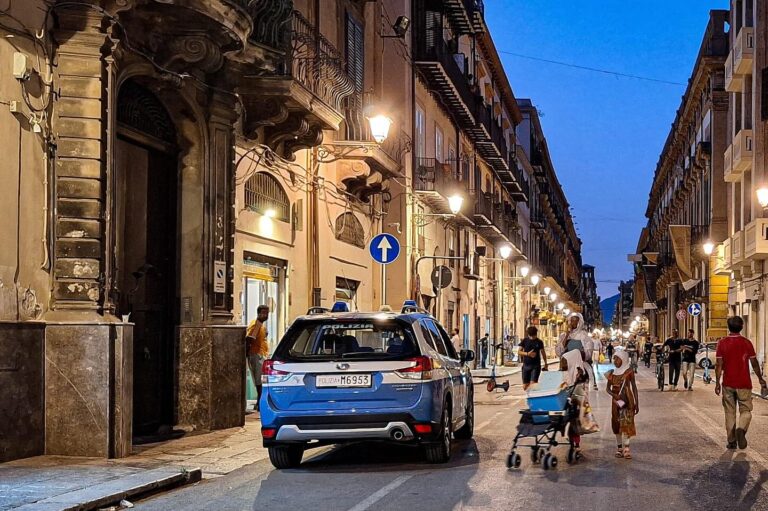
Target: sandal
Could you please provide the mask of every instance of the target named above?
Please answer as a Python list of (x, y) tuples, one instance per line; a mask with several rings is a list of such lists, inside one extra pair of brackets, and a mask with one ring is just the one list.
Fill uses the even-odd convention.
[(615, 452), (615, 457), (618, 458), (624, 458), (624, 453), (622, 448), (618, 448), (616, 454)]
[(623, 450), (623, 458), (626, 459), (632, 459), (632, 456), (629, 447), (625, 447)]

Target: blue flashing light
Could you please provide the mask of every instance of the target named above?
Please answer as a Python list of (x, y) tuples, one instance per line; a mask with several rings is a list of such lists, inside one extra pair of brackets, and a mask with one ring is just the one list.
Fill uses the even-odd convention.
[(405, 300), (403, 304), (403, 308), (408, 308), (413, 307), (413, 308), (417, 307), (417, 304), (415, 300)]
[(346, 302), (340, 301), (336, 302), (335, 302), (331, 310), (332, 313), (345, 312), (349, 312), (349, 306)]

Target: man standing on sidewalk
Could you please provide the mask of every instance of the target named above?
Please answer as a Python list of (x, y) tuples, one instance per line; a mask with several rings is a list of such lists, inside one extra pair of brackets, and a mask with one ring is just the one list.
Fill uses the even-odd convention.
[(480, 339), (481, 357), (481, 366), (484, 370), (486, 367), (486, 363), (488, 358), (489, 340), (489, 334), (487, 333)]
[(267, 322), (270, 310), (267, 305), (259, 305), (257, 309), (257, 317), (248, 327), (246, 333), (247, 361), (254, 384), (257, 390), (258, 401), (254, 408), (255, 410), (259, 410), (259, 404), (262, 393), (262, 365), (268, 356), (269, 352), (266, 323)]
[(681, 341), (679, 338), (679, 331), (673, 328), (671, 337), (666, 340), (664, 344), (664, 348), (668, 352), (669, 374), (669, 383), (672, 391), (676, 391), (679, 379), (682, 359), (681, 354)]
[(687, 390), (692, 391), (692, 386), (694, 381), (696, 364), (696, 356), (699, 350), (700, 345), (699, 341), (695, 339), (695, 333), (693, 329), (688, 329), (688, 338), (681, 342), (684, 384), (684, 385)]
[[(715, 393), (722, 396), (722, 402), (725, 414), (725, 424), (727, 435), (727, 447), (734, 450), (738, 444), (739, 449), (746, 449), (747, 445), (746, 434), (751, 421), (752, 401), (752, 381), (749, 369), (750, 363), (761, 385), (761, 391), (764, 396), (768, 391), (751, 341), (740, 334), (744, 325), (743, 319), (737, 315), (727, 320), (729, 335), (718, 342), (716, 356), (716, 378)], [(739, 414), (738, 421), (736, 411), (737, 402)], [(721, 389), (721, 376), (723, 385)]]
[(461, 353), (460, 352), (463, 348), (463, 344), (460, 337), (458, 328), (454, 328), (453, 331), (453, 336), (451, 337), (451, 341), (457, 353)]

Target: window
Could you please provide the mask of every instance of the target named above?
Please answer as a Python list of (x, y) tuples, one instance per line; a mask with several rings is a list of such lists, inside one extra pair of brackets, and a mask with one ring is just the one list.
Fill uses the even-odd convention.
[(436, 161), (442, 163), (444, 160), (444, 156), (443, 149), (444, 151), (443, 138), (443, 134), (440, 128), (436, 124), (435, 129), (435, 157)]
[(365, 233), (362, 225), (355, 215), (351, 211), (338, 216), (335, 223), (335, 235), (336, 239), (355, 246), (359, 248), (365, 248)]
[(437, 328), (432, 320), (422, 320), (421, 322), (423, 335), (424, 335), (430, 345), (441, 355), (448, 356), (448, 352)]
[(257, 172), (246, 181), (244, 189), (245, 196), (244, 201), (246, 208), (264, 215), (268, 211), (272, 211), (276, 220), (287, 222), (290, 220), (290, 202), (281, 184), (271, 175), (265, 172)]
[(346, 43), (347, 73), (351, 80), (354, 86), (354, 92), (358, 94), (362, 94), (364, 87), (364, 34), (362, 25), (347, 13), (346, 20)]
[(440, 324), (436, 324), (436, 328), (437, 327), (442, 340), (445, 345), (447, 351), (447, 355), (451, 358), (456, 359), (460, 359), (450, 339), (450, 336)]
[(356, 294), (361, 282), (341, 277), (336, 276), (336, 287), (335, 300), (344, 302), (350, 305), (350, 310), (357, 310), (356, 301)]
[(426, 156), (425, 152), (426, 146), (425, 113), (421, 106), (416, 105), (415, 122), (415, 129), (416, 133), (415, 140), (415, 154), (417, 158), (423, 158)]
[(419, 355), (418, 346), (410, 330), (393, 321), (354, 321), (346, 322), (330, 320), (304, 322), (290, 328), (274, 355), (276, 360), (301, 361), (326, 361), (355, 359), (370, 360), (396, 360)]

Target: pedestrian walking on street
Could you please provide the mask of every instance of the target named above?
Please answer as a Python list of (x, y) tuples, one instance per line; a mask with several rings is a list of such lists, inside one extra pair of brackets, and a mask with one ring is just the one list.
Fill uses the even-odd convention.
[(486, 367), (486, 362), (488, 359), (489, 339), (489, 335), (487, 332), (480, 341), (481, 353), (481, 366), (484, 370)]
[(679, 331), (673, 328), (671, 337), (666, 340), (664, 344), (664, 348), (668, 352), (669, 372), (669, 383), (672, 391), (677, 391), (677, 387), (679, 379), (682, 361), (681, 346), (682, 342), (679, 338)]
[(699, 341), (695, 339), (695, 333), (693, 329), (688, 329), (688, 337), (681, 342), (682, 356), (682, 364), (684, 383), (684, 387), (691, 392), (695, 376), (696, 362), (696, 356), (698, 353), (700, 345)]
[(451, 341), (457, 353), (460, 353), (463, 348), (463, 344), (459, 335), (459, 329), (454, 327), (453, 332), (453, 336), (451, 337)]
[(569, 331), (561, 334), (556, 349), (557, 356), (562, 356), (566, 353), (572, 350), (579, 350), (585, 357), (585, 342), (589, 339), (589, 335), (585, 327), (585, 323), (583, 317), (580, 313), (572, 313), (568, 319)]
[(523, 390), (527, 390), (531, 384), (538, 383), (539, 377), (542, 370), (547, 370), (547, 363), (546, 352), (544, 344), (538, 337), (538, 330), (535, 326), (531, 326), (526, 329), (527, 336), (520, 342), (518, 353), (523, 362), (522, 369)]
[(595, 347), (595, 344), (600, 342), (594, 339), (588, 334), (586, 339), (582, 341), (584, 345), (585, 355), (584, 365), (588, 372), (593, 385), (593, 390), (598, 390), (593, 359)]
[(624, 350), (618, 350), (613, 357), (614, 369), (606, 373), (607, 383), (606, 390), (612, 398), (612, 414), (611, 419), (612, 429), (617, 441), (617, 451), (615, 455), (618, 458), (631, 459), (630, 442), (631, 437), (636, 436), (636, 431), (634, 418), (639, 412), (638, 394), (634, 372), (630, 367), (629, 354)]
[(262, 366), (269, 354), (268, 335), (266, 324), (269, 316), (270, 310), (267, 305), (259, 305), (257, 309), (257, 318), (251, 322), (246, 332), (247, 363), (257, 390), (258, 401), (254, 408), (255, 410), (259, 410), (259, 405), (262, 393)]
[(609, 362), (612, 361), (614, 352), (614, 347), (611, 340), (609, 340), (606, 349), (607, 358)]
[[(727, 449), (735, 449), (738, 444), (739, 449), (746, 449), (747, 445), (746, 435), (751, 421), (753, 405), (752, 400), (752, 381), (749, 369), (750, 364), (760, 383), (763, 397), (768, 392), (752, 342), (741, 334), (744, 324), (743, 319), (739, 316), (733, 316), (727, 320), (729, 335), (718, 342), (716, 356), (716, 376), (715, 393), (722, 396), (722, 400), (725, 416), (725, 426), (727, 434)], [(737, 419), (737, 403), (739, 415)]]

